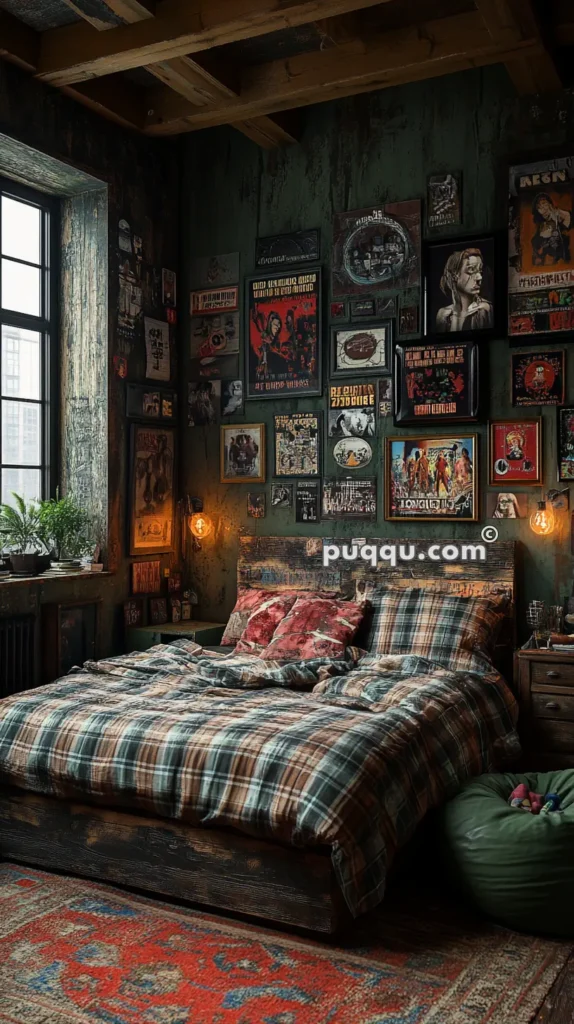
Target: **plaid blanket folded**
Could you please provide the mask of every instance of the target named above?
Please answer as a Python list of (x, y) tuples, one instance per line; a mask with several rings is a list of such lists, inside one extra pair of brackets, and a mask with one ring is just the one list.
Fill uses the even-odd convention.
[(387, 869), (397, 849), (407, 841), (428, 810), (453, 795), (466, 778), (492, 769), (518, 753), (515, 698), (496, 672), (485, 674), (449, 670), (417, 656), (371, 657), (352, 649), (340, 660), (319, 659), (281, 665), (249, 655), (208, 655), (188, 640), (90, 664), (48, 686), (0, 700), (0, 781), (35, 792), (141, 811), (195, 825), (233, 827), (251, 835), (301, 846), (329, 845), (334, 867), (349, 909), (356, 915), (376, 905), (383, 897)]

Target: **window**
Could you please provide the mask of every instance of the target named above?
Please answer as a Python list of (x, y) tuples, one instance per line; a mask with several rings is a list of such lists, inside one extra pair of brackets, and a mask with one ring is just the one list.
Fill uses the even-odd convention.
[(30, 499), (46, 497), (52, 493), (55, 470), (54, 447), (56, 432), (53, 420), (56, 413), (57, 322), (55, 297), (57, 290), (55, 251), (57, 206), (51, 198), (0, 178), (0, 489), (2, 502), (13, 503), (12, 491)]

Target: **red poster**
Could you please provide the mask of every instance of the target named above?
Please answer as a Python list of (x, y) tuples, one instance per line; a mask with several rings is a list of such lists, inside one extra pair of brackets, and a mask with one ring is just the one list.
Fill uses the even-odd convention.
[(490, 424), (490, 485), (512, 483), (536, 484), (541, 483), (541, 418), (517, 421), (495, 421)]

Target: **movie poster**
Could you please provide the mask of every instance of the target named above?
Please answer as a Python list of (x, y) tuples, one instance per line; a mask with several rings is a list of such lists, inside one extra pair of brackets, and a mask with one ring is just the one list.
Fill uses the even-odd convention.
[(387, 438), (385, 474), (386, 520), (476, 521), (479, 513), (477, 495), (478, 468), (476, 458), (477, 434), (469, 434), (436, 438), (429, 435)]
[(561, 349), (544, 353), (511, 353), (512, 405), (519, 406), (563, 405), (565, 398), (565, 350)]
[(275, 444), (275, 453), (274, 476), (279, 477), (309, 477), (320, 476), (320, 438), (321, 414), (313, 412), (294, 412), (289, 414), (280, 414), (274, 416)]
[(329, 390), (329, 404), (328, 435), (332, 438), (357, 437), (364, 438), (374, 437), (376, 430), (375, 383), (332, 385)]
[(321, 283), (320, 268), (309, 268), (303, 272), (265, 275), (249, 278), (246, 282), (247, 296), (246, 337), (247, 341), (246, 398), (272, 398), (280, 396), (317, 395), (321, 394)]
[(510, 167), (509, 250), (508, 284), (509, 296), (509, 333), (511, 337), (563, 332), (574, 330), (574, 157), (555, 159)]
[(325, 480), (323, 486), (322, 517), (327, 520), (352, 518), (370, 520), (376, 519), (377, 507), (376, 478), (358, 479), (346, 479), (334, 478)]
[(461, 341), (455, 344), (428, 343), (424, 344), (398, 345), (395, 351), (396, 424), (420, 422), (424, 418), (443, 420), (468, 420), (477, 418), (478, 404), (478, 346), (472, 341)]
[(174, 429), (139, 425), (132, 425), (131, 472), (130, 537), (130, 555), (170, 552), (173, 548), (173, 535), (175, 510), (174, 477), (175, 455), (174, 449), (175, 435)]
[(421, 204), (419, 199), (337, 214), (334, 218), (332, 272), (332, 293), (334, 297), (359, 295), (365, 291), (379, 291), (404, 289), (420, 285), (421, 225)]

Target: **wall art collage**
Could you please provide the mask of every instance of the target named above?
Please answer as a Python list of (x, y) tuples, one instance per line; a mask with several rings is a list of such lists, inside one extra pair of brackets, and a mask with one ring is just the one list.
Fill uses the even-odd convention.
[[(567, 406), (566, 343), (574, 326), (574, 157), (519, 164), (509, 168), (509, 233), (465, 234), (461, 173), (455, 170), (428, 175), (426, 198), (378, 204), (334, 215), (331, 252), (322, 251), (319, 229), (309, 228), (255, 239), (255, 262), (241, 278), (238, 253), (196, 259), (191, 297), (191, 376), (188, 399), (189, 426), (220, 424), (220, 482), (265, 484), (268, 446), (272, 477), (269, 501), (265, 491), (248, 491), (247, 514), (260, 519), (270, 510), (292, 510), (296, 523), (315, 523), (323, 519), (375, 519), (380, 509), (388, 521), (476, 521), (484, 518), (521, 518), (542, 492), (513, 490), (544, 485), (542, 407), (556, 407), (556, 482), (574, 480), (574, 404)], [(473, 425), (485, 424), (489, 343), (508, 344), (508, 394), (516, 415), (489, 421), (485, 447)], [(248, 423), (250, 401), (269, 399), (280, 403), (270, 422)], [(289, 399), (320, 398), (312, 411)], [(482, 495), (481, 481), (494, 490)]]

